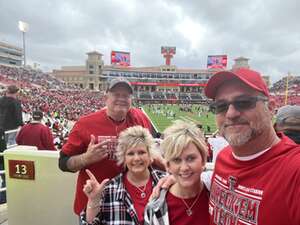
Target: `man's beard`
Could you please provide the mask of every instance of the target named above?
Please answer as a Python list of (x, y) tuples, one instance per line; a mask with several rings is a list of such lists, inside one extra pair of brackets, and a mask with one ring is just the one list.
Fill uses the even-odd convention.
[(224, 131), (222, 132), (224, 137), (231, 146), (241, 146), (245, 144), (251, 140), (255, 135), (254, 134), (254, 130), (249, 128), (245, 132), (241, 133), (233, 133)]
[[(247, 121), (243, 119), (239, 119), (237, 120), (225, 123), (220, 127), (220, 133), (227, 141), (231, 146), (236, 146), (236, 147), (244, 145), (258, 136), (262, 134), (263, 121), (261, 124), (256, 124), (250, 123)], [(232, 132), (225, 129), (229, 129), (226, 126), (230, 124), (243, 124), (248, 125), (247, 129), (242, 132)]]

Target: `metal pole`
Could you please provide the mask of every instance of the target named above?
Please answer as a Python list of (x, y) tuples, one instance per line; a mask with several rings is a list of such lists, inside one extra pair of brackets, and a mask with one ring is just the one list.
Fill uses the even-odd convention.
[(288, 101), (288, 94), (289, 82), (289, 78), (290, 74), (289, 72), (286, 78), (286, 85), (285, 96), (285, 100), (284, 104), (287, 105)]
[(24, 60), (24, 69), (26, 66), (26, 56), (25, 43), (25, 32), (21, 32), (23, 33), (23, 52), (24, 56), (23, 54)]

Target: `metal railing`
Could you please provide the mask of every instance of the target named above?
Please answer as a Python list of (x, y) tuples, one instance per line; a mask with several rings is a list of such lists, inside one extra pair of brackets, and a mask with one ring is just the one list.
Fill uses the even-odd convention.
[[(8, 143), (8, 138), (9, 134), (16, 134), (13, 136), (16, 136), (19, 130), (20, 129), (15, 129), (13, 130), (5, 131), (4, 136), (5, 142), (9, 144), (10, 145), (6, 146), (6, 149), (12, 148), (16, 146), (18, 145), (16, 144), (12, 144)], [(5, 177), (1, 175), (5, 175), (5, 169), (2, 170), (0, 170), (0, 193), (4, 192), (6, 191), (6, 187), (7, 186), (3, 187), (3, 183), (5, 184), (4, 180), (2, 179)], [(4, 157), (4, 153), (2, 152), (0, 152), (0, 157)], [(4, 164), (3, 166), (4, 169)], [(3, 162), (4, 163), (4, 159)]]

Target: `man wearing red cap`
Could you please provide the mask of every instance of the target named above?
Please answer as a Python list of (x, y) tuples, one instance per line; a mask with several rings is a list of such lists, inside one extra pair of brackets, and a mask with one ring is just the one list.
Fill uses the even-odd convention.
[(211, 111), (216, 114), (216, 122), (221, 135), (228, 141), (229, 145), (222, 150), (218, 155), (212, 180), (209, 208), (211, 218), (210, 225), (224, 224), (295, 225), (300, 225), (300, 147), (282, 133), (276, 134), (272, 122), (274, 106), (274, 101), (270, 99), (268, 88), (258, 72), (243, 68), (215, 73), (209, 81), (205, 89), (206, 96), (214, 100), (210, 107)]

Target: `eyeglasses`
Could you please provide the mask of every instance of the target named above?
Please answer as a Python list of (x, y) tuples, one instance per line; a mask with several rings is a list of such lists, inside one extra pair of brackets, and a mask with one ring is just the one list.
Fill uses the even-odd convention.
[(210, 106), (210, 111), (214, 113), (215, 114), (226, 113), (228, 109), (231, 104), (235, 107), (234, 108), (240, 112), (255, 108), (257, 100), (258, 101), (268, 101), (268, 98), (261, 96), (249, 96), (247, 97), (240, 97), (236, 99), (233, 101), (227, 102), (229, 101), (222, 101), (224, 100), (213, 102)]

